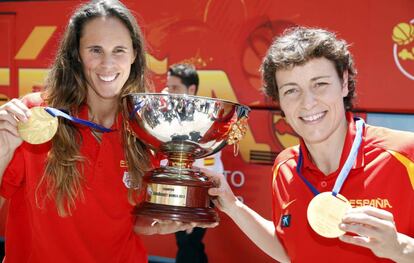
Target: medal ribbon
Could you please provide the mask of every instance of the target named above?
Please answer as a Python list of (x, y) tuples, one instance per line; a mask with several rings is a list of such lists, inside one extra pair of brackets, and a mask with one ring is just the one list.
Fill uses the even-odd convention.
[(139, 100), (137, 104), (135, 105), (133, 110), (130, 114), (129, 118), (132, 119), (133, 119), (136, 113), (145, 105), (145, 101), (142, 99), (143, 100)]
[(93, 122), (82, 119), (77, 118), (69, 115), (61, 110), (54, 108), (49, 107), (45, 107), (45, 111), (47, 112), (54, 117), (62, 117), (73, 122), (90, 127), (91, 128), (97, 130), (101, 132), (111, 132), (112, 130), (100, 125)]
[[(362, 141), (362, 135), (364, 123), (363, 119), (357, 118), (355, 124), (356, 122), (356, 134), (349, 154), (336, 180), (333, 188), (332, 193), (335, 197), (339, 193), (351, 169), (355, 162), (358, 152), (360, 146)], [(303, 164), (303, 158), (302, 153), (300, 148), (299, 151), (298, 163), (296, 169), (297, 173), (302, 180), (308, 187), (315, 196), (319, 194), (319, 191), (303, 176), (301, 172), (301, 168)]]

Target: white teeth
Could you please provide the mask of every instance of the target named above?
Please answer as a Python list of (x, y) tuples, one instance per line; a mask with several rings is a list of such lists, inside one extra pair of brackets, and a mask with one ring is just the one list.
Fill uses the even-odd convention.
[(315, 121), (323, 117), (325, 113), (323, 111), (322, 113), (315, 114), (313, 115), (300, 117), (304, 120), (307, 121)]
[(113, 74), (115, 75), (102, 76), (104, 75), (98, 75), (101, 80), (108, 82), (113, 81), (117, 76), (117, 74)]

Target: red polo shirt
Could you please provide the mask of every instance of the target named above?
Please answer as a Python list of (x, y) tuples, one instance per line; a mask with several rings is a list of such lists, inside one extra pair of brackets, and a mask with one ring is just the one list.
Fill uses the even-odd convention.
[[(412, 170), (414, 157), (414, 134), (396, 131), (380, 127), (365, 125), (363, 133), (363, 140), (355, 163), (341, 189), (340, 193), (348, 199), (354, 207), (358, 206), (369, 205), (390, 211), (394, 216), (397, 230), (409, 236), (414, 236), (414, 207), (412, 203), (414, 199), (414, 174)], [(313, 231), (307, 221), (307, 206), (313, 197), (312, 193), (296, 172), (299, 148), (296, 146), (285, 150), (277, 157), (274, 168), (273, 185), (273, 219), (278, 237), (288, 254), (292, 262), (393, 262), (389, 260), (378, 258), (368, 249), (345, 243), (336, 238), (330, 239), (320, 236)], [(303, 154), (303, 165), (301, 171), (304, 177), (320, 192), (331, 191), (338, 175), (350, 151), (356, 130), (352, 115), (348, 113), (347, 117), (349, 126), (340, 162), (340, 169), (326, 176), (322, 173), (310, 159), (305, 144), (301, 142), (301, 150)]]
[[(147, 262), (147, 254), (139, 238), (133, 231), (135, 217), (131, 214), (133, 207), (127, 200), (127, 189), (123, 182), (123, 176), (126, 171), (124, 154), (121, 142), (121, 115), (112, 127), (113, 131), (103, 135), (101, 145), (97, 142), (91, 133), (90, 128), (83, 126), (78, 127), (82, 137), (80, 152), (85, 158), (83, 174), (85, 181), (83, 186), (84, 200), (76, 200), (76, 208), (72, 211), (72, 215), (63, 218), (58, 215), (54, 201), (47, 200), (40, 209), (36, 204), (35, 199), (36, 188), (44, 171), (46, 156), (50, 148), (50, 143), (39, 145), (31, 145), (24, 142), (16, 151), (14, 157), (5, 172), (0, 189), (0, 194), (10, 200), (8, 220), (6, 227), (6, 263), (17, 262)], [(89, 114), (85, 105), (79, 112), (79, 118), (87, 119)]]

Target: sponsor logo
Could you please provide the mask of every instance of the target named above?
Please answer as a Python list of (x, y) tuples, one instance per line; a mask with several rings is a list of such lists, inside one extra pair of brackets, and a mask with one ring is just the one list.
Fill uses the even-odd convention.
[(287, 203), (283, 203), (282, 206), (282, 210), (284, 210), (288, 208), (288, 206), (289, 206), (297, 200), (295, 199)]
[(282, 228), (289, 227), (291, 222), (291, 215), (289, 214), (285, 215), (284, 214), (281, 218), (281, 226)]

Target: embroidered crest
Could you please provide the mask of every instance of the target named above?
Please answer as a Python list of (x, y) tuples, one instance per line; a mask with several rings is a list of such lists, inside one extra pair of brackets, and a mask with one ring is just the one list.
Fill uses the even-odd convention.
[(126, 171), (125, 170), (123, 177), (123, 182), (125, 186), (129, 189), (138, 189), (138, 187), (134, 185), (130, 177), (128, 172)]

